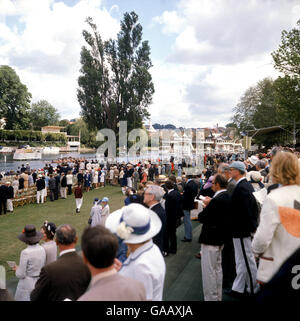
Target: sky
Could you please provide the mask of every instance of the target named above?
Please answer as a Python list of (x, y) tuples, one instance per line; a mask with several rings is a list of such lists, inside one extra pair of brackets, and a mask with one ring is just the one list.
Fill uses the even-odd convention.
[(279, 74), (274, 68), (271, 53), (278, 48), (281, 40), (281, 32), (296, 27), (296, 23), (300, 18), (300, 0), (294, 0), (60, 0), (0, 0), (0, 65), (9, 65), (15, 70), (32, 95), (32, 103), (44, 99), (58, 109), (62, 119), (70, 119), (79, 117), (80, 107), (76, 97), (77, 83), (80, 67), (80, 50), (85, 43), (81, 32), (88, 27), (84, 20), (91, 15), (103, 39), (115, 38), (120, 28), (120, 22), (125, 12), (135, 11), (143, 28), (143, 40), (149, 41), (153, 66), (150, 70), (153, 79), (155, 90), (152, 103), (149, 107), (152, 123), (172, 124), (178, 127), (203, 127), (224, 126), (231, 121), (234, 107), (247, 89), (266, 77), (276, 78)]

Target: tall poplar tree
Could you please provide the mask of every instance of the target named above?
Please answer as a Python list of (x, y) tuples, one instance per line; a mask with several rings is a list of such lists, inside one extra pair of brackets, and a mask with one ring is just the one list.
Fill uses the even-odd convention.
[(81, 74), (78, 80), (77, 98), (81, 107), (81, 114), (90, 129), (110, 128), (116, 132), (119, 120), (128, 120), (128, 130), (142, 126), (142, 120), (149, 117), (148, 108), (152, 101), (152, 97), (154, 92), (154, 87), (149, 69), (153, 66), (150, 57), (150, 47), (148, 41), (142, 41), (142, 27), (138, 22), (138, 15), (134, 12), (129, 13), (125, 13), (121, 24), (121, 28), (116, 39), (110, 39), (107, 41), (103, 41), (97, 28), (90, 16), (86, 21), (92, 31), (83, 30), (83, 36), (88, 46), (83, 46), (81, 52)]

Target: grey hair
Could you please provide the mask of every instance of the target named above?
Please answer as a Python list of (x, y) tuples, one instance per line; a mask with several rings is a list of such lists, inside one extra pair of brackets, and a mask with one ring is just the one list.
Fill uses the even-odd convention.
[(258, 168), (263, 169), (266, 167), (266, 162), (263, 160), (259, 160), (256, 165)]
[(150, 194), (154, 195), (156, 201), (160, 201), (164, 195), (164, 189), (157, 185), (149, 185), (147, 188), (147, 192)]
[(230, 172), (230, 166), (226, 163), (221, 163), (218, 168), (218, 171), (219, 169), (221, 173)]
[(281, 151), (281, 148), (279, 147), (273, 147), (271, 151), (272, 152), (270, 152), (273, 157), (280, 151)]
[(58, 227), (56, 231), (56, 239), (59, 244), (65, 245), (69, 245), (75, 242), (76, 240), (76, 230), (71, 225), (67, 224), (63, 224)]

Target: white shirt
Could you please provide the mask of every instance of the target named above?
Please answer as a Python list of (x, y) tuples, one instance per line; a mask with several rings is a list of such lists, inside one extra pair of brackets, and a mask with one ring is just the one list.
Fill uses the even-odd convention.
[(115, 268), (112, 269), (105, 272), (100, 273), (92, 277), (91, 281), (91, 285), (92, 285), (99, 280), (112, 275), (116, 274), (117, 272)]
[(146, 291), (146, 299), (154, 301), (162, 301), (165, 275), (166, 271), (166, 267), (164, 259), (158, 247), (151, 240), (142, 246), (129, 255), (125, 262), (123, 264), (121, 269), (119, 273), (127, 277), (130, 277), (139, 281), (143, 283)]
[(67, 174), (66, 177), (67, 181), (67, 185), (69, 185), (73, 184), (73, 175), (71, 174)]
[(215, 193), (213, 197), (214, 198), (219, 194), (226, 191), (226, 189), (222, 189), (216, 192)]
[(161, 203), (157, 201), (157, 202), (149, 207), (149, 209), (151, 209), (158, 204), (162, 205), (161, 204)]
[(68, 253), (77, 251), (74, 249), (68, 249), (70, 250), (65, 250), (60, 252), (59, 256), (61, 256)]
[(243, 177), (238, 180), (236, 184), (236, 185), (241, 181), (244, 179), (245, 179), (247, 178), (243, 176)]

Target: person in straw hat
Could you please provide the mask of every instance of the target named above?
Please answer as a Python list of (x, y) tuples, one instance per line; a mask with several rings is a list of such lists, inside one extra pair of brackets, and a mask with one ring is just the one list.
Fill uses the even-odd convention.
[(46, 255), (45, 251), (43, 247), (39, 245), (39, 241), (42, 239), (43, 235), (41, 232), (37, 231), (34, 225), (28, 224), (30, 225), (26, 225), (21, 234), (18, 235), (18, 239), (27, 244), (27, 248), (21, 251), (20, 260), (19, 266), (15, 265), (13, 268), (16, 274), (16, 276), (19, 280), (16, 291), (15, 296), (15, 301), (30, 301), (30, 292), (34, 289), (36, 281), (38, 280), (41, 270), (45, 263), (46, 259)]
[(106, 227), (119, 236), (127, 244), (129, 252), (129, 256), (122, 266), (119, 272), (125, 276), (133, 278), (143, 283), (146, 290), (146, 299), (154, 301), (162, 301), (163, 289), (166, 270), (164, 259), (158, 247), (153, 243), (152, 238), (160, 232), (162, 225), (161, 221), (156, 213), (140, 204), (132, 203), (110, 214), (106, 221)]

